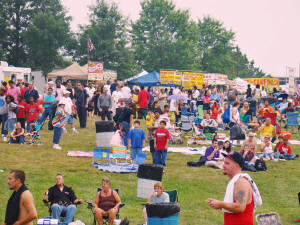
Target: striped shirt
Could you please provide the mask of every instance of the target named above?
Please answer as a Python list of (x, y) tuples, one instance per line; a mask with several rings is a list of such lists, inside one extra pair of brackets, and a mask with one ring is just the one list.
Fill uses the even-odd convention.
[(55, 116), (53, 119), (52, 124), (54, 127), (63, 128), (65, 125), (67, 121), (66, 120), (67, 116), (66, 118), (66, 114), (64, 110), (64, 108), (63, 110), (60, 106), (56, 111)]

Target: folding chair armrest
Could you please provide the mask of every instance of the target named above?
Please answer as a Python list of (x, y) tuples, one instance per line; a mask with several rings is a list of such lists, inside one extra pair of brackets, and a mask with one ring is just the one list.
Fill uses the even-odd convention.
[(121, 203), (119, 207), (119, 209), (124, 207), (125, 205), (125, 203)]
[(42, 201), (46, 207), (47, 206), (49, 209), (49, 203), (50, 205), (49, 201), (42, 200)]
[(87, 205), (88, 210), (89, 209), (93, 209), (94, 207), (93, 203), (92, 203), (88, 201), (86, 201)]

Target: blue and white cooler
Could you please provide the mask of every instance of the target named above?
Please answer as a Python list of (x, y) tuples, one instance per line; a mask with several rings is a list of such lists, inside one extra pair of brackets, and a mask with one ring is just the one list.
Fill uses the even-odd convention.
[(38, 219), (37, 224), (38, 225), (58, 225), (58, 219), (52, 219), (52, 217), (44, 217), (46, 218)]
[(145, 205), (147, 213), (147, 224), (150, 225), (179, 225), (179, 219), (180, 207), (179, 203), (149, 203)]
[(140, 164), (138, 170), (137, 175), (138, 179), (137, 188), (137, 197), (140, 198), (144, 198), (148, 199), (153, 192), (154, 190), (154, 184), (162, 181), (163, 170), (163, 166), (151, 164)]
[(111, 146), (111, 140), (113, 135), (114, 127), (113, 121), (97, 121), (95, 122), (96, 130), (96, 145), (97, 147), (110, 148)]

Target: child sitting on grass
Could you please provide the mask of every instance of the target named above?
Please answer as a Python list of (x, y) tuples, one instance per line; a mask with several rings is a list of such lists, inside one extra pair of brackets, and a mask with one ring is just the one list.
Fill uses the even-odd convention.
[(288, 140), (287, 138), (283, 138), (283, 143), (278, 146), (278, 149), (280, 153), (280, 157), (282, 157), (286, 160), (292, 160), (297, 157), (299, 156), (297, 155), (292, 153), (291, 147), (288, 144)]
[(24, 129), (22, 127), (20, 122), (17, 122), (16, 124), (16, 128), (14, 129), (10, 135), (9, 144), (16, 143), (20, 144), (24, 144), (25, 143), (24, 134)]
[(269, 135), (267, 135), (264, 137), (264, 141), (261, 145), (260, 149), (262, 154), (264, 158), (264, 159), (269, 160), (273, 160), (274, 158), (274, 153), (272, 147), (272, 143)]

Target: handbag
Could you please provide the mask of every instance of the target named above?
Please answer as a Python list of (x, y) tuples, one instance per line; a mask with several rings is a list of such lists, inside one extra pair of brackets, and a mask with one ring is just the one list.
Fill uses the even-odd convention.
[(230, 140), (245, 140), (245, 134), (241, 127), (239, 126), (241, 125), (235, 124), (230, 128)]

